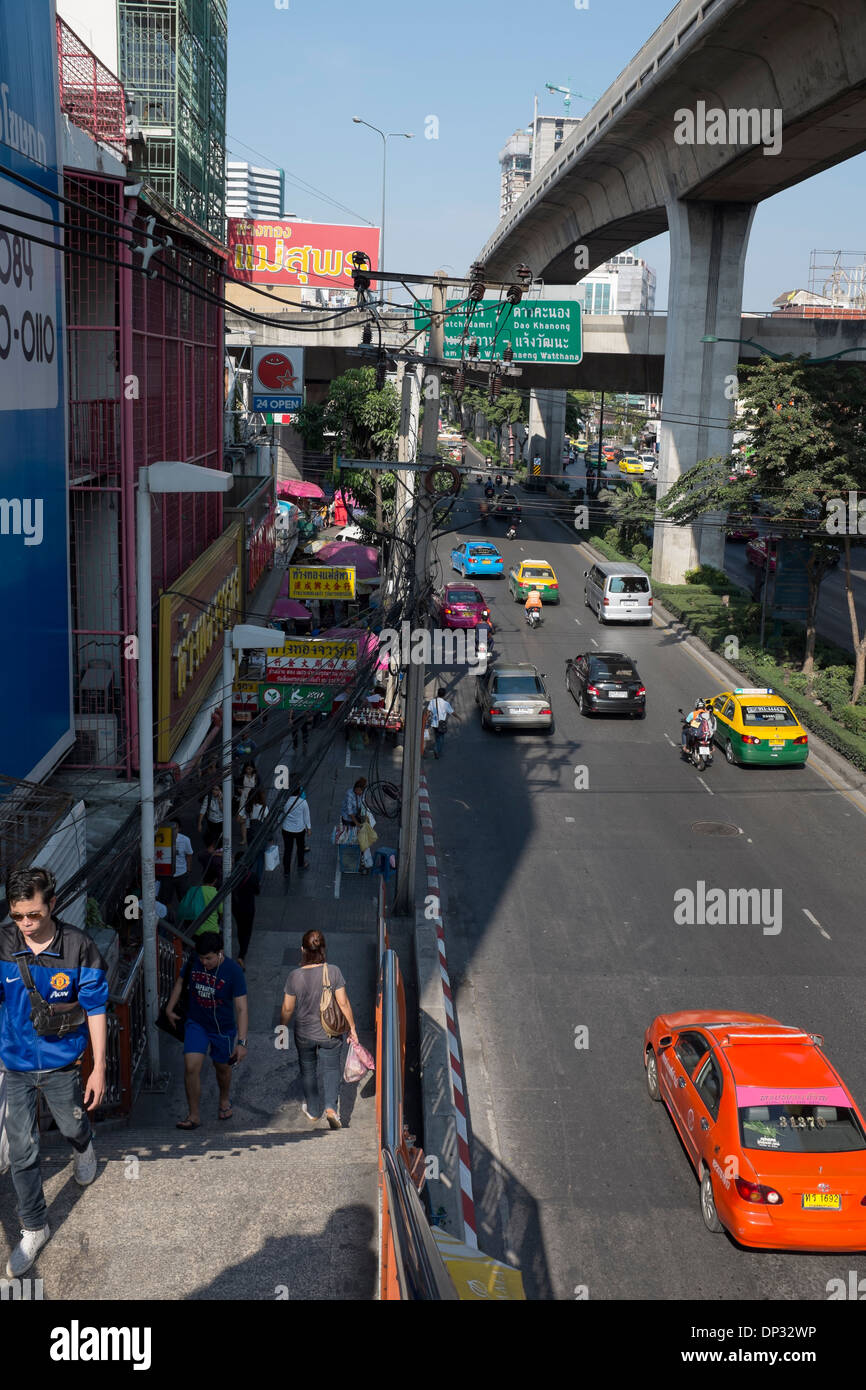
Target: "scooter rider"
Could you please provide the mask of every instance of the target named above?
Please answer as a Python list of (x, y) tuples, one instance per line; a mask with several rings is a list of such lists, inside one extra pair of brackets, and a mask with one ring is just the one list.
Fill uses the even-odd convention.
[(700, 699), (695, 702), (694, 708), (685, 717), (682, 733), (682, 746), (684, 751), (688, 752), (690, 744), (694, 742), (711, 742), (716, 730), (716, 722), (706, 701)]
[(520, 522), (520, 518), (518, 517), (512, 520), (506, 533), (506, 539), (515, 539), (518, 533), (518, 529)]
[(534, 611), (540, 618), (542, 607), (542, 598), (540, 593), (537, 589), (533, 589), (529, 593), (525, 603), (525, 613), (528, 622), (530, 620), (530, 616)]

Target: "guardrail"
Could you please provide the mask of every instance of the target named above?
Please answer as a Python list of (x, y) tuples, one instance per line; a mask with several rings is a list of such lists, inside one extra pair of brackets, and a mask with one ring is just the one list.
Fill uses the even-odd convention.
[(403, 1121), (403, 1083), (405, 1064), (406, 1012), (405, 995), (397, 953), (389, 946), (384, 880), (380, 881), (377, 927), (379, 971), (376, 1011), (377, 1125), (379, 1141), (379, 1294), (382, 1301), (455, 1301), (459, 1298), (435, 1241), (413, 1174)]

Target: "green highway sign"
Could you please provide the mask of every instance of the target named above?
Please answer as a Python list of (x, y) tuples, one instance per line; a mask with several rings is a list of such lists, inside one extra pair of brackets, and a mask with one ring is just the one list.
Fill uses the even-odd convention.
[[(581, 305), (575, 301), (524, 300), (515, 307), (504, 301), (484, 301), (473, 311), (471, 306), (458, 307), (460, 300), (450, 300), (447, 305), (450, 315), (444, 322), (444, 359), (459, 360), (470, 340), (476, 337), (479, 347), (478, 360), (487, 361), (492, 357), (501, 358), (506, 347), (512, 347), (514, 362), (578, 364), (582, 361), (582, 338)], [(424, 327), (430, 319), (416, 305), (414, 326), (416, 330)], [(469, 332), (463, 337), (467, 313), (471, 314)], [(420, 304), (429, 309), (430, 300), (422, 300)]]

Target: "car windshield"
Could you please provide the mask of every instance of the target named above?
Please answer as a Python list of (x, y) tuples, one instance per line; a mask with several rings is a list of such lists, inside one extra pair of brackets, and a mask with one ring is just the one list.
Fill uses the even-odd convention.
[(524, 566), (522, 573), (524, 579), (549, 579), (553, 576), (550, 568), (545, 566)]
[(446, 601), (452, 603), (470, 603), (474, 604), (483, 603), (482, 597), (478, 591), (469, 589), (450, 589), (446, 595)]
[(778, 725), (796, 727), (798, 722), (791, 710), (785, 705), (770, 706), (750, 705), (743, 705), (742, 710), (743, 722), (745, 726)]
[(866, 1139), (855, 1114), (849, 1107), (833, 1105), (803, 1105), (776, 1104), (740, 1107), (738, 1112), (743, 1148), (788, 1152), (826, 1153), (860, 1151), (866, 1148)]
[(632, 665), (595, 659), (591, 664), (590, 672), (593, 678), (619, 680), (638, 679), (638, 673)]
[(493, 690), (497, 696), (529, 696), (539, 694), (544, 694), (544, 688), (540, 680), (536, 675), (502, 675), (495, 678)]
[(648, 580), (643, 576), (636, 577), (626, 576), (614, 576), (610, 582), (609, 592), (615, 594), (623, 594), (646, 593), (649, 587)]
[(498, 552), (493, 546), (475, 546), (468, 552), (472, 556), (497, 556)]

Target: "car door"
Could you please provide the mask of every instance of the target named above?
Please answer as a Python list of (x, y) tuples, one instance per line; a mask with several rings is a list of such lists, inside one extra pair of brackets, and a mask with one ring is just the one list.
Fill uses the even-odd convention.
[(716, 721), (716, 732), (713, 740), (723, 749), (727, 741), (731, 736), (736, 710), (734, 702), (727, 694), (713, 698), (712, 704), (713, 714)]
[(452, 551), (452, 567), (459, 572), (462, 570), (465, 575), (465, 568), (467, 556), (467, 547), (463, 545)]
[(586, 686), (588, 675), (588, 660), (585, 654), (580, 654), (575, 660), (573, 668), (573, 692), (576, 699), (580, 700)]
[(692, 1161), (697, 1165), (698, 1151), (696, 1134), (695, 1094), (692, 1078), (700, 1067), (709, 1049), (709, 1043), (706, 1037), (697, 1030), (684, 1030), (674, 1037), (673, 1046), (664, 1050), (660, 1059), (659, 1074), (663, 1092), (671, 1109), (683, 1142)]
[(711, 1050), (704, 1057), (693, 1076), (691, 1086), (694, 1093), (694, 1125), (692, 1130), (698, 1155), (711, 1167), (714, 1155), (714, 1144), (722, 1097), (724, 1082), (722, 1068)]

